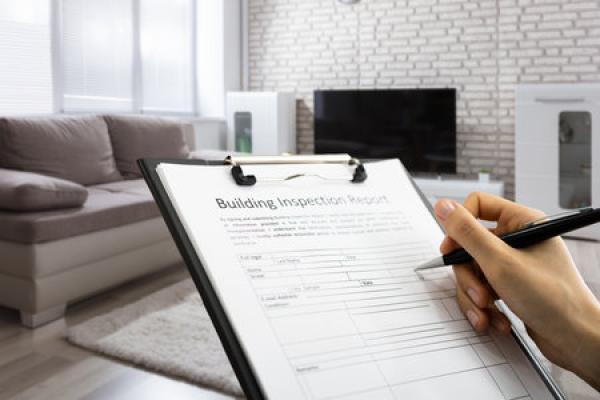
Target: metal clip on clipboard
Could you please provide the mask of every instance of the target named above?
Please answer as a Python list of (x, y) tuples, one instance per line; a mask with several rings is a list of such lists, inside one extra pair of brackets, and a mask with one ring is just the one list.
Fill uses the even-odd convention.
[[(333, 154), (329, 155), (294, 155), (272, 156), (229, 156), (224, 159), (225, 164), (232, 165), (231, 174), (237, 184), (243, 186), (252, 186), (259, 182), (276, 182), (287, 181), (303, 177), (317, 177), (326, 180), (338, 180), (349, 181), (353, 183), (360, 183), (365, 181), (367, 177), (366, 171), (363, 164), (358, 159), (354, 158), (347, 154)], [(281, 177), (262, 177), (258, 178), (253, 175), (245, 175), (242, 169), (242, 165), (281, 165), (284, 164), (343, 164), (354, 168), (354, 174), (347, 176), (325, 176), (317, 174), (306, 174), (302, 173)]]

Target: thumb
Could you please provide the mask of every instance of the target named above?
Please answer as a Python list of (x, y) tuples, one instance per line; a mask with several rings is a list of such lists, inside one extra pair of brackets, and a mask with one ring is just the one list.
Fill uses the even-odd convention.
[(435, 206), (435, 213), (437, 218), (444, 228), (448, 236), (465, 249), (478, 263), (486, 275), (487, 270), (499, 260), (505, 260), (509, 258), (508, 252), (512, 249), (500, 239), (483, 226), (470, 212), (461, 205), (451, 200), (444, 199), (437, 202)]

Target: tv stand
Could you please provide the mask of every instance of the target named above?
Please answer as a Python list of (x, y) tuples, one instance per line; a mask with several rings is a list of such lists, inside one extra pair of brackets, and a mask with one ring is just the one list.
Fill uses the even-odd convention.
[(428, 176), (426, 177), (418, 176), (413, 177), (416, 184), (432, 205), (439, 199), (444, 198), (452, 199), (458, 202), (463, 203), (467, 196), (472, 192), (486, 192), (500, 197), (504, 196), (504, 183), (500, 181), (487, 181), (476, 179), (465, 179), (456, 177), (440, 176)]

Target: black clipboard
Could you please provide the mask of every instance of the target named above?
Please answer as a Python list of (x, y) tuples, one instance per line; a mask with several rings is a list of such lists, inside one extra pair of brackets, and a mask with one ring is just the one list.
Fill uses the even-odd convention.
[[(223, 161), (192, 159), (142, 159), (138, 160), (139, 167), (146, 182), (196, 286), (247, 400), (263, 400), (267, 399), (234, 330), (199, 258), (168, 196), (156, 171), (156, 167), (162, 163), (186, 165), (217, 166), (232, 165), (232, 178), (240, 185), (252, 185), (256, 183), (255, 177), (244, 175), (240, 167), (228, 157)], [(511, 334), (554, 398), (558, 400), (567, 400), (566, 396), (562, 392), (558, 385), (529, 348), (521, 334), (513, 326)], [(348, 164), (357, 166), (355, 173), (350, 181), (359, 183), (367, 177), (360, 161), (350, 157)], [(433, 210), (428, 200), (407, 171), (404, 169), (417, 193), (432, 215)], [(264, 157), (265, 164), (274, 157)], [(250, 177), (250, 181), (243, 182)], [(365, 160), (369, 162), (378, 160)], [(261, 164), (260, 160), (255, 164)]]

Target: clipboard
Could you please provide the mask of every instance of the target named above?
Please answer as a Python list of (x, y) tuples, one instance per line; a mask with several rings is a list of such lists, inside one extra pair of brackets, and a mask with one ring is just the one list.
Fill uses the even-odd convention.
[[(196, 286), (246, 398), (250, 400), (266, 400), (260, 384), (243, 349), (231, 322), (228, 317), (192, 244), (155, 169), (162, 163), (185, 165), (216, 166), (230, 165), (232, 178), (240, 186), (252, 186), (262, 181), (284, 181), (303, 177), (303, 174), (280, 177), (257, 177), (243, 173), (243, 165), (296, 164), (345, 164), (354, 168), (354, 173), (347, 177), (319, 177), (325, 179), (343, 179), (354, 184), (359, 184), (368, 178), (362, 162), (347, 155), (332, 155), (316, 156), (257, 156), (227, 157), (223, 161), (192, 159), (139, 159), (138, 164), (146, 182)], [(553, 378), (541, 364), (518, 331), (513, 326), (511, 334), (521, 350), (542, 380), (551, 395), (558, 400), (567, 400), (565, 396)], [(404, 170), (415, 190), (429, 211), (433, 215), (432, 206), (406, 170)], [(365, 160), (366, 163), (378, 160)]]

